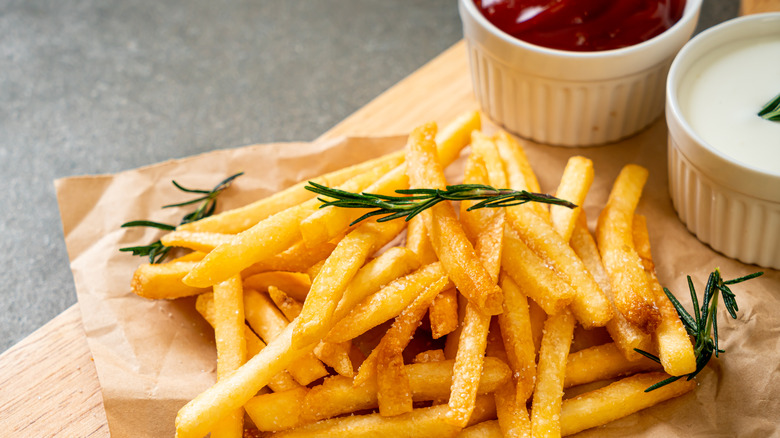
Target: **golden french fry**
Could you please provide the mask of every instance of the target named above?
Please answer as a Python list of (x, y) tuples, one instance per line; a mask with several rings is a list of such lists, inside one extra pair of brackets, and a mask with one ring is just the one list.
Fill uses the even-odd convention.
[(646, 351), (652, 347), (652, 337), (627, 321), (617, 308), (614, 301), (614, 295), (606, 271), (603, 266), (599, 252), (595, 241), (587, 228), (587, 222), (584, 210), (580, 215), (573, 231), (570, 244), (609, 299), (613, 309), (613, 317), (605, 327), (626, 359), (633, 361), (643, 357), (634, 350), (639, 349)]
[[(347, 229), (350, 223), (367, 212), (363, 209), (350, 209), (328, 208), (319, 210), (301, 222), (301, 232), (305, 241), (311, 245), (329, 240), (337, 234)], [(461, 149), (469, 144), (469, 132), (480, 128), (480, 117), (478, 112), (469, 112), (459, 117), (444, 129), (436, 138), (438, 156), (443, 167), (446, 167), (457, 158)], [(386, 195), (396, 195), (395, 190), (407, 189), (409, 184), (406, 174), (406, 164), (403, 163), (388, 172), (364, 190), (365, 192)]]
[(346, 289), (334, 313), (334, 320), (340, 320), (350, 312), (354, 307), (368, 296), (378, 291), (383, 287), (393, 281), (418, 269), (421, 265), (414, 253), (404, 248), (398, 247), (392, 247), (360, 268)]
[[(196, 309), (213, 328), (216, 323), (216, 313), (213, 293), (209, 292), (204, 294), (199, 295), (196, 301)], [(267, 386), (276, 392), (285, 391), (302, 387), (285, 371), (283, 371), (270, 379)], [(244, 336), (246, 343), (246, 354), (247, 358), (252, 358), (263, 349), (267, 345), (244, 323)]]
[(198, 295), (210, 291), (211, 288), (201, 288), (189, 286), (183, 283), (183, 279), (192, 268), (197, 265), (198, 261), (172, 261), (172, 262), (157, 264), (143, 264), (138, 267), (134, 273), (131, 282), (131, 290), (136, 294), (142, 297), (150, 299), (174, 299), (189, 296)]
[(458, 291), (454, 287), (442, 291), (434, 300), (429, 309), (429, 317), (433, 339), (438, 339), (455, 331), (458, 325)]
[(564, 387), (566, 388), (593, 382), (646, 371), (655, 371), (661, 368), (657, 363), (641, 356), (636, 360), (627, 360), (615, 342), (602, 345), (595, 346), (569, 354), (567, 361)]
[(562, 237), (564, 241), (569, 241), (588, 192), (594, 178), (594, 174), (592, 161), (584, 157), (578, 156), (573, 156), (568, 161), (562, 176), (556, 193), (556, 197), (567, 200), (579, 206), (575, 208), (570, 208), (554, 205), (550, 206), (550, 216), (553, 227)]
[[(530, 377), (532, 387), (535, 372), (528, 376), (520, 375), (513, 371), (513, 375), (516, 381), (516, 385), (501, 385), (493, 392), (499, 424), (503, 436), (510, 437), (531, 437), (531, 424), (526, 405), (525, 400), (518, 401), (517, 396), (519, 392), (516, 388), (520, 385), (522, 379)], [(504, 337), (498, 323), (498, 319), (493, 319), (488, 337), (488, 344), (486, 350), (488, 357), (496, 357), (503, 361), (508, 361), (502, 338)], [(533, 354), (533, 345), (530, 350)]]
[(307, 387), (300, 387), (295, 389), (288, 391), (265, 394), (255, 397), (246, 402), (244, 406), (246, 412), (252, 420), (258, 430), (263, 431), (276, 431), (289, 429), (303, 424), (301, 420), (301, 407), (309, 390)]
[(313, 199), (315, 194), (304, 187), (311, 181), (332, 187), (343, 184), (352, 178), (379, 168), (388, 170), (400, 164), (404, 158), (403, 152), (396, 152), (390, 154), (300, 182), (286, 189), (242, 207), (227, 211), (193, 222), (179, 226), (177, 230), (200, 232), (218, 232), (228, 234), (237, 234), (250, 228), (259, 222), (275, 214)]
[(521, 288), (523, 293), (534, 300), (548, 314), (558, 314), (571, 303), (575, 295), (574, 289), (565, 281), (522, 241), (516, 231), (508, 225), (505, 229), (502, 259), (502, 265), (505, 271)]
[[(468, 302), (459, 339), (453, 376), (453, 383), (449, 401), (450, 413), (448, 417), (454, 424), (464, 427), (470, 417), (475, 405), (479, 375), (482, 369), (491, 317), (473, 303)], [(461, 219), (467, 234), (472, 235), (476, 245), (475, 251), (494, 284), (497, 282), (500, 269), (501, 250), (504, 225), (504, 214), (501, 210), (481, 209), (469, 212), (468, 208), (475, 202), (462, 202)], [(488, 172), (483, 161), (472, 154), (467, 163), (464, 182), (468, 184), (485, 184), (489, 182)], [(491, 145), (486, 139), (475, 133), (472, 138), (476, 152), (482, 151), (488, 155)], [(497, 180), (505, 179), (502, 168), (493, 169)], [(496, 159), (496, 163), (500, 166), (500, 160)]]
[(649, 334), (653, 333), (660, 322), (661, 317), (652, 293), (649, 288), (641, 261), (634, 248), (632, 233), (632, 219), (648, 176), (647, 170), (638, 165), (628, 165), (623, 168), (615, 181), (606, 205), (599, 216), (596, 231), (596, 238), (604, 266), (609, 276), (615, 300), (615, 305), (627, 320)]
[(426, 232), (424, 223), (420, 216), (416, 216), (407, 222), (406, 247), (407, 248), (415, 253), (422, 264), (429, 264), (438, 261), (438, 260)]
[(279, 288), (294, 299), (302, 302), (306, 297), (311, 286), (311, 281), (307, 274), (297, 272), (275, 271), (270, 271), (257, 274), (244, 278), (243, 282), (245, 289), (252, 289), (261, 292), (267, 292), (271, 286)]
[(241, 271), (242, 277), (246, 278), (262, 272), (277, 271), (300, 272), (307, 272), (311, 267), (319, 262), (324, 261), (334, 250), (340, 238), (337, 238), (330, 242), (326, 242), (309, 248), (303, 241), (298, 241), (289, 248), (280, 253), (255, 263)]
[(272, 435), (274, 437), (294, 438), (332, 436), (347, 437), (381, 437), (393, 438), (401, 436), (430, 437), (451, 436), (459, 430), (443, 421), (447, 411), (446, 404), (432, 407), (417, 409), (402, 415), (391, 417), (384, 417), (379, 414), (355, 415), (334, 418), (290, 430), (279, 432)]
[(161, 243), (166, 246), (173, 247), (181, 247), (191, 249), (196, 251), (209, 252), (219, 245), (230, 241), (233, 236), (229, 234), (218, 233), (214, 232), (196, 232), (179, 230), (175, 230), (161, 237)]
[(365, 222), (360, 225), (341, 240), (334, 251), (327, 259), (315, 279), (304, 303), (293, 341), (296, 345), (302, 345), (321, 340), (325, 336), (332, 325), (333, 314), (349, 283), (369, 256), (393, 239), (404, 228), (404, 223), (400, 221), (389, 221), (387, 222)]
[[(424, 220), (429, 237), (439, 259), (450, 277), (462, 294), (488, 314), (500, 314), (500, 288), (492, 282), (488, 273), (482, 265), (461, 226), (451, 204), (444, 202), (420, 213)], [(407, 144), (407, 171), (410, 181), (410, 187), (443, 188), (447, 185), (441, 166), (437, 159), (433, 139), (436, 129), (435, 124), (428, 124), (414, 129)]]
[(664, 292), (656, 275), (650, 249), (650, 242), (645, 216), (635, 215), (633, 225), (633, 236), (638, 254), (643, 262), (649, 286), (661, 314), (661, 320), (654, 334), (657, 351), (665, 372), (674, 376), (689, 374), (696, 370), (696, 358), (691, 341), (674, 307)]
[(412, 411), (413, 407), (412, 395), (409, 380), (405, 372), (403, 360), (402, 351), (398, 351), (390, 348), (380, 348), (377, 356), (376, 373), (378, 407), (381, 415), (386, 417), (400, 415)]
[[(520, 142), (505, 131), (500, 131), (495, 136), (495, 143), (499, 151), (501, 158), (504, 163), (508, 176), (509, 184), (509, 188), (517, 191), (524, 190), (532, 192), (540, 192), (541, 190), (538, 180), (532, 168), (525, 152)], [(532, 203), (528, 206), (548, 222), (549, 220), (549, 211), (546, 204), (536, 203)]]
[[(285, 251), (301, 239), (299, 223), (323, 204), (317, 198), (305, 202), (272, 215), (234, 236), (232, 240), (215, 248), (186, 276), (184, 282), (192, 286), (205, 287), (223, 280), (255, 264)], [(378, 167), (349, 179), (337, 188), (353, 192), (362, 190), (386, 172), (383, 167)]]
[(644, 392), (646, 388), (670, 376), (663, 373), (646, 373), (627, 377), (608, 386), (578, 396), (564, 401), (561, 412), (562, 422), (561, 431), (563, 435), (570, 435), (580, 431), (599, 426), (631, 414), (693, 390), (696, 386), (696, 382), (692, 380), (681, 379), (649, 392)]
[[(254, 331), (269, 344), (284, 331), (289, 324), (287, 320), (268, 297), (256, 291), (247, 289), (244, 294), (244, 303), (246, 320)], [(306, 385), (328, 374), (323, 364), (309, 350), (308, 354), (297, 360), (286, 369), (301, 385)]]
[[(214, 285), (215, 321), (214, 327), (217, 351), (217, 378), (222, 379), (234, 372), (246, 361), (247, 353), (244, 335), (245, 330), (243, 304), (243, 289), (240, 276), (237, 275), (221, 283)], [(216, 438), (228, 437), (243, 438), (243, 428), (244, 410), (240, 408), (231, 412), (217, 423), (211, 432), (211, 436)]]
[(526, 297), (516, 283), (504, 273), (501, 278), (501, 286), (504, 293), (504, 312), (498, 316), (497, 320), (500, 325), (504, 349), (508, 362), (517, 380), (515, 398), (520, 402), (524, 402), (532, 395), (536, 374), (536, 350), (534, 343), (528, 302)]
[(550, 263), (558, 273), (564, 277), (571, 285), (575, 291), (575, 295), (570, 308), (579, 321), (584, 327), (589, 328), (606, 325), (612, 317), (613, 313), (609, 300), (567, 242), (554, 230), (552, 226), (535, 213), (526, 204), (507, 208), (507, 214), (513, 228), (518, 231), (519, 236), (532, 250)]
[(440, 263), (437, 262), (420, 268), (412, 273), (393, 281), (384, 287), (378, 292), (368, 297), (352, 309), (350, 313), (336, 324), (325, 339), (330, 342), (344, 342), (352, 339), (372, 328), (398, 315), (422, 293), (436, 282), (447, 277)]
[(560, 417), (567, 358), (572, 339), (575, 320), (570, 311), (566, 310), (558, 314), (549, 316), (545, 324), (537, 369), (536, 389), (533, 395), (531, 417), (532, 433), (534, 437), (553, 437), (561, 435), (561, 426)]

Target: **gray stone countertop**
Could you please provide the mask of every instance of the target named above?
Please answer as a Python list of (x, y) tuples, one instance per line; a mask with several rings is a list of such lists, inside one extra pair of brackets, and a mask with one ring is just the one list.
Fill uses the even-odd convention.
[[(327, 0), (309, 1), (187, 0), (157, 1), (147, 0), (7, 0), (0, 3), (0, 172), (3, 190), (0, 227), (0, 350), (4, 351), (77, 301), (64, 243), (53, 181), (66, 176), (111, 173), (206, 151), (265, 142), (313, 139), (459, 40), (463, 36), (455, 0)], [(739, 2), (733, 0), (705, 0), (699, 26), (700, 30), (737, 15)]]

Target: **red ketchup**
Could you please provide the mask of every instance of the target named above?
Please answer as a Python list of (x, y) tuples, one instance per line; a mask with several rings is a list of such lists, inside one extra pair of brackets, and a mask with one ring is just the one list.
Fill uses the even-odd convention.
[(616, 49), (637, 44), (655, 37), (671, 27), (681, 18), (686, 0), (474, 0), (476, 5), (488, 20), (506, 33), (524, 41), (549, 48), (572, 51), (598, 51)]

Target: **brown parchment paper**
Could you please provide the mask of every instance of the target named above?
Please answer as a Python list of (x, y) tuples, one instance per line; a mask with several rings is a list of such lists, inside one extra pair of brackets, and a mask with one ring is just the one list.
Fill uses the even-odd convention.
[[(129, 286), (131, 275), (142, 260), (118, 251), (120, 247), (148, 243), (160, 237), (154, 230), (119, 228), (128, 220), (145, 219), (174, 223), (183, 215), (180, 209), (161, 210), (159, 206), (182, 200), (182, 194), (169, 183), (174, 178), (186, 187), (209, 188), (227, 176), (239, 171), (246, 171), (220, 199), (220, 210), (240, 206), (304, 179), (401, 148), (405, 137), (351, 138), (323, 142), (267, 144), (214, 152), (110, 175), (65, 178), (56, 182), (64, 232), (86, 334), (98, 373), (111, 434), (115, 437), (173, 437), (175, 416), (179, 408), (215, 381), (215, 350), (212, 331), (194, 310), (194, 300), (150, 301), (131, 294)], [(698, 377), (699, 387), (694, 392), (602, 427), (577, 435), (584, 437), (661, 436), (712, 437), (763, 437), (776, 435), (780, 417), (780, 272), (764, 268), (765, 276), (735, 287), (740, 308), (738, 320), (731, 320), (723, 310), (719, 315), (721, 346), (728, 352), (713, 361)], [(747, 274), (759, 269), (721, 256), (694, 238), (677, 218), (668, 195), (666, 179), (666, 127), (661, 120), (636, 137), (612, 145), (582, 149), (556, 148), (528, 143), (527, 150), (544, 190), (553, 193), (568, 158), (578, 153), (593, 160), (597, 174), (585, 205), (591, 228), (622, 165), (638, 163), (650, 169), (650, 177), (637, 212), (647, 215), (659, 279), (690, 309), (685, 275), (690, 274), (701, 289), (708, 273), (718, 265), (727, 279)], [(461, 162), (448, 169), (449, 178), (457, 179)]]

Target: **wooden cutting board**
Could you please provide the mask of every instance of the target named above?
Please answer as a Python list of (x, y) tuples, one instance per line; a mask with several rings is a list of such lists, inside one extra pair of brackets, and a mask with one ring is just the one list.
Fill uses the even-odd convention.
[[(15, 436), (43, 437), (54, 436), (83, 437), (108, 437), (109, 433), (97, 376), (82, 326), (78, 305), (74, 305), (19, 343), (0, 355), (0, 430)], [(408, 132), (422, 120), (434, 120), (443, 124), (465, 111), (478, 108), (472, 93), (464, 42), (460, 42), (384, 93), (320, 137), (322, 139), (345, 135), (394, 135)], [(742, 13), (762, 12), (780, 9), (780, 0), (745, 0)]]

